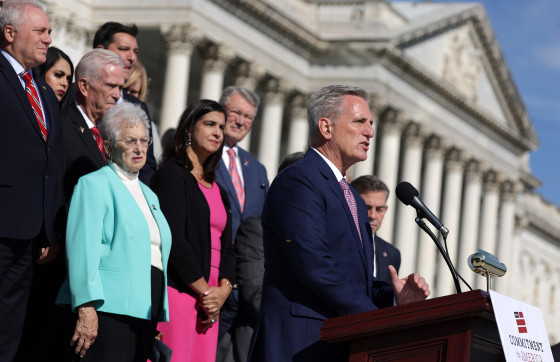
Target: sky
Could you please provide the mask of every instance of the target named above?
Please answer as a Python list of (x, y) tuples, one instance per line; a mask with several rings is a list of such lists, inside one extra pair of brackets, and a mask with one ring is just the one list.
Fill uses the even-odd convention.
[(530, 161), (532, 174), (543, 183), (536, 191), (547, 201), (556, 204), (560, 209), (560, 0), (453, 0), (435, 0), (435, 2), (477, 2), (483, 4), (517, 88), (536, 130), (540, 144), (537, 150), (531, 154)]

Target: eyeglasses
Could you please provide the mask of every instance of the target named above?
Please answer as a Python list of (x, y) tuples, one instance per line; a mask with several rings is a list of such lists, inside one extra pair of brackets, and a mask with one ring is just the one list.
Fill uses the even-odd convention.
[(250, 114), (246, 113), (245, 114), (241, 111), (236, 109), (227, 109), (227, 113), (230, 114), (232, 114), (238, 117), (242, 117), (249, 122), (253, 122), (254, 118), (254, 116)]
[(141, 146), (147, 147), (148, 146), (152, 143), (152, 139), (149, 137), (138, 138), (132, 137), (128, 137), (120, 140), (116, 140), (123, 142), (127, 148), (128, 148), (135, 146), (139, 140)]

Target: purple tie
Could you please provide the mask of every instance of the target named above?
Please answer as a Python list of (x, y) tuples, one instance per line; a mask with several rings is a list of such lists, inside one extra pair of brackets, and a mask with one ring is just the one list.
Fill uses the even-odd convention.
[(363, 242), (360, 230), (357, 212), (357, 207), (355, 199), (345, 178), (342, 178), (342, 179), (339, 183), (342, 189), (353, 218), (359, 235), (362, 246), (363, 248)]

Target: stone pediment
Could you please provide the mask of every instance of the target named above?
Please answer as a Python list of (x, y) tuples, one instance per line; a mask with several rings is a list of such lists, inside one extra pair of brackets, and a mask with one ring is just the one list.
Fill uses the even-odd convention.
[[(408, 29), (396, 34), (390, 42), (402, 52), (403, 61), (415, 64), (416, 69), (442, 84), (455, 97), (457, 102), (463, 102), (465, 107), (474, 109), (487, 122), (493, 124), (494, 128), (502, 130), (525, 145), (528, 150), (536, 148), (538, 141), (536, 133), (513, 81), (483, 7), (478, 4), (449, 4), (454, 12), (443, 14), (438, 7), (444, 4), (434, 4), (432, 11), (428, 11), (431, 4), (425, 4), (426, 8), (421, 16), (417, 14)], [(402, 4), (401, 12), (407, 14), (406, 9), (411, 7), (408, 3)], [(393, 5), (398, 8), (400, 2)], [(414, 26), (415, 23), (423, 26)]]

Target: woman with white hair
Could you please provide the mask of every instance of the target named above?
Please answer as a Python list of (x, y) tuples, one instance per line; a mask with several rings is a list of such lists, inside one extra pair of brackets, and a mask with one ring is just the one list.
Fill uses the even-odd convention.
[(171, 233), (166, 220), (160, 209), (158, 198), (149, 188), (138, 180), (138, 173), (146, 161), (146, 152), (151, 141), (148, 132), (148, 118), (139, 106), (124, 102), (110, 109), (103, 118), (99, 128), (109, 160), (106, 166), (79, 179), (71, 199), (67, 224), (66, 249), (68, 276), (59, 293), (58, 302), (69, 304), (77, 314), (77, 320), (71, 343), (84, 362), (93, 361), (146, 361), (156, 332), (157, 322), (169, 320), (166, 288), (167, 282), (167, 262), (171, 245)]

